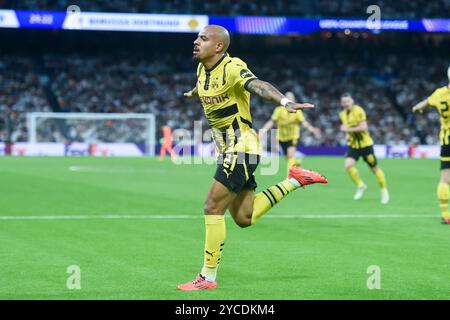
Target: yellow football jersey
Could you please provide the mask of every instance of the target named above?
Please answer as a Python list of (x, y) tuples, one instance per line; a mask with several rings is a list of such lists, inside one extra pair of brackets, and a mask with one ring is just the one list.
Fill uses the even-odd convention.
[[(339, 114), (340, 119), (342, 123), (349, 128), (358, 126), (362, 122), (367, 120), (365, 112), (363, 108), (355, 104), (350, 110), (342, 110)], [(368, 131), (358, 132), (347, 133), (348, 137), (348, 146), (352, 148), (359, 149), (371, 146), (373, 145), (373, 141)]]
[(250, 94), (246, 89), (249, 82), (257, 78), (253, 74), (247, 67), (246, 63), (240, 59), (231, 57), (226, 53), (211, 69), (206, 70), (201, 62), (198, 66), (197, 71), (197, 89), (206, 117), (212, 130), (212, 134), (216, 147), (217, 154), (228, 152), (241, 152), (251, 154), (261, 154), (258, 136), (252, 126), (252, 120), (250, 112)]
[(449, 142), (450, 130), (450, 89), (447, 85), (434, 91), (432, 95), (427, 100), (429, 105), (435, 107), (438, 111), (440, 115), (440, 126), (441, 124), (440, 137), (441, 145), (446, 145), (450, 144)]
[(304, 122), (305, 120), (303, 113), (300, 109), (295, 113), (288, 112), (284, 106), (279, 106), (274, 109), (272, 116), (272, 121), (276, 122), (278, 129), (278, 140), (282, 142), (293, 140), (298, 140), (300, 136), (300, 124)]

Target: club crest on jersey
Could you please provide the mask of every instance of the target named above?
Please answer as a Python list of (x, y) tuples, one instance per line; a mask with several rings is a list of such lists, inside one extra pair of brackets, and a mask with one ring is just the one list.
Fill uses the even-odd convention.
[(253, 76), (253, 74), (247, 69), (243, 69), (240, 71), (240, 75), (243, 79), (248, 78)]

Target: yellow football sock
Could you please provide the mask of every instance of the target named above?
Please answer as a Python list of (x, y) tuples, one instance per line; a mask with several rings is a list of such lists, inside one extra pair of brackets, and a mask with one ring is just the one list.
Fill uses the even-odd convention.
[(364, 182), (362, 180), (356, 167), (351, 167), (347, 169), (348, 173), (350, 176), (352, 180), (358, 187), (362, 187), (364, 184)]
[(295, 182), (291, 182), (291, 179), (287, 179), (255, 195), (253, 206), (253, 210), (251, 222), (252, 225), (256, 223), (266, 212), (281, 200), (287, 196), (291, 191), (295, 190), (298, 186), (295, 185)]
[(448, 201), (450, 196), (449, 187), (450, 186), (446, 183), (440, 182), (437, 189), (437, 196), (439, 200), (440, 204), (440, 208), (442, 217), (448, 219), (450, 218)]
[(226, 228), (224, 215), (205, 215), (206, 236), (205, 239), (204, 265), (200, 274), (210, 281), (215, 281), (217, 270), (220, 260), (226, 236)]
[(289, 175), (289, 171), (292, 166), (296, 164), (296, 160), (293, 156), (293, 158), (287, 158), (287, 175)]
[(384, 172), (383, 172), (379, 167), (375, 173), (376, 179), (381, 189), (385, 189), (387, 186), (387, 184)]

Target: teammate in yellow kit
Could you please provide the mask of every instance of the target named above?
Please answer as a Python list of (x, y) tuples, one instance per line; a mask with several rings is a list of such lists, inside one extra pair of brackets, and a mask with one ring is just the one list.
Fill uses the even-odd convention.
[(355, 164), (361, 156), (375, 175), (381, 190), (381, 203), (386, 205), (389, 201), (389, 194), (387, 188), (386, 179), (384, 173), (378, 165), (376, 155), (375, 157), (373, 146), (374, 143), (368, 131), (368, 127), (366, 114), (362, 107), (355, 104), (353, 98), (348, 92), (341, 96), (341, 105), (344, 109), (338, 114), (342, 123), (340, 130), (345, 132), (348, 140), (348, 151), (345, 160), (345, 167), (349, 174), (352, 180), (357, 186), (357, 190), (354, 196), (355, 201), (361, 199), (367, 188), (360, 176)]
[(204, 263), (200, 273), (192, 281), (179, 285), (177, 289), (186, 291), (212, 289), (217, 288), (216, 275), (224, 244), (226, 233), (224, 214), (228, 209), (234, 221), (241, 227), (247, 227), (253, 225), (271, 208), (293, 191), (300, 187), (315, 183), (327, 183), (327, 180), (318, 173), (296, 167), (291, 168), (289, 177), (261, 192), (255, 194), (256, 183), (254, 173), (258, 164), (261, 151), (258, 136), (252, 126), (252, 120), (250, 112), (250, 92), (275, 104), (282, 105), (290, 112), (294, 113), (301, 109), (314, 107), (310, 104), (300, 104), (289, 100), (270, 84), (257, 78), (248, 68), (245, 62), (238, 58), (230, 57), (227, 51), (230, 41), (228, 31), (221, 26), (209, 25), (202, 29), (194, 43), (193, 58), (198, 64), (196, 86), (184, 95), (199, 97), (211, 129), (218, 157), (216, 171), (206, 199), (204, 210), (206, 231), (204, 253)]
[(425, 108), (430, 107), (436, 108), (440, 116), (440, 142), (441, 146), (440, 161), (440, 171), (441, 169), (440, 180), (437, 190), (437, 196), (439, 200), (441, 212), (441, 220), (443, 224), (450, 224), (450, 218), (448, 201), (450, 196), (449, 192), (450, 174), (450, 66), (447, 72), (449, 83), (448, 85), (437, 89), (426, 99), (420, 102), (412, 108), (412, 112), (422, 112)]
[[(300, 136), (300, 126), (302, 126), (310, 132), (317, 138), (320, 134), (320, 129), (313, 127), (305, 118), (302, 111), (300, 110), (296, 113), (289, 113), (284, 106), (279, 106), (274, 109), (271, 120), (265, 123), (264, 125), (260, 130), (260, 135), (263, 136), (276, 124), (278, 129), (277, 136), (278, 141), (287, 159), (287, 173), (289, 173), (289, 169), (294, 165), (298, 166), (302, 165), (300, 159), (295, 159), (295, 154)], [(295, 101), (295, 97), (292, 92), (288, 92), (284, 95), (290, 100)]]

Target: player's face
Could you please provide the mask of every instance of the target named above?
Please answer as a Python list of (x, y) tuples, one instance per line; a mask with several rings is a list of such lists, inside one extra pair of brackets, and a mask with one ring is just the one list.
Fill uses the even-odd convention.
[(194, 40), (193, 56), (193, 60), (197, 62), (199, 62), (211, 57), (215, 55), (216, 51), (216, 44), (211, 34), (209, 34), (204, 30), (202, 30), (198, 35), (195, 41)]
[(345, 109), (349, 109), (353, 106), (354, 102), (354, 100), (350, 97), (342, 97), (341, 100), (341, 106)]

